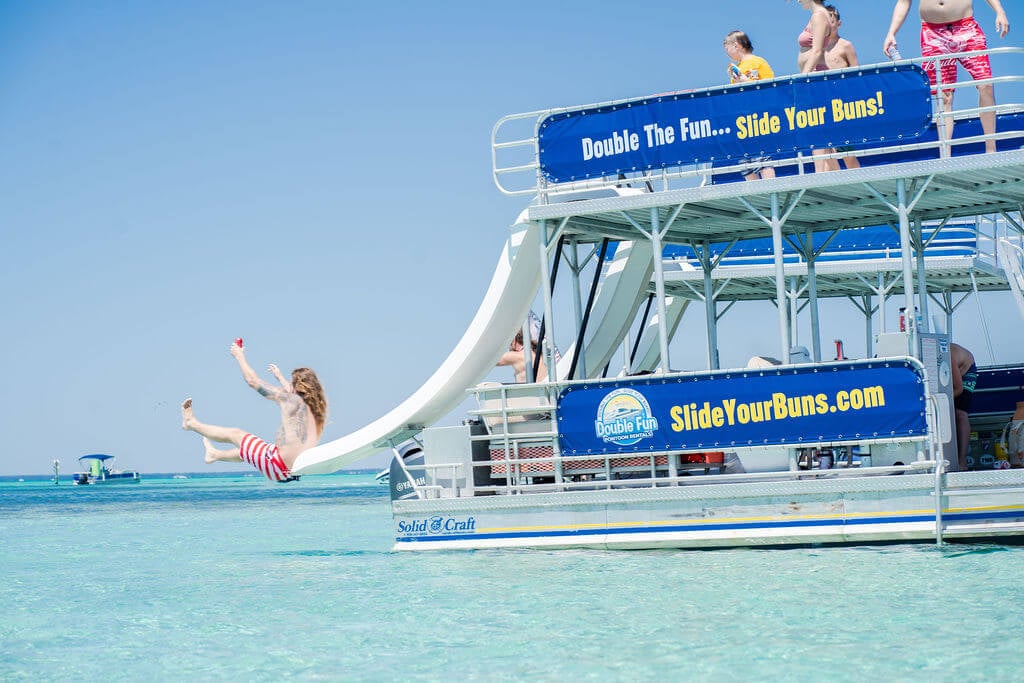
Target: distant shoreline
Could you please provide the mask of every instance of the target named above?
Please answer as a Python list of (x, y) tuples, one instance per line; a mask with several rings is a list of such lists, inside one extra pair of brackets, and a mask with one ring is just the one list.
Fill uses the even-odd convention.
[[(166, 472), (158, 473), (140, 472), (140, 476), (144, 479), (172, 479), (177, 476), (184, 476), (191, 479), (235, 477), (249, 475), (251, 471), (241, 469), (234, 471), (222, 471), (212, 472), (208, 471), (194, 472)], [(0, 483), (22, 481), (27, 482), (52, 481), (53, 477), (52, 472), (47, 474), (30, 474), (0, 475)], [(322, 475), (304, 475), (317, 477), (328, 476), (376, 474), (380, 469), (368, 468), (361, 468), (357, 469), (344, 469), (334, 473)], [(72, 483), (72, 470), (60, 472), (60, 482)]]

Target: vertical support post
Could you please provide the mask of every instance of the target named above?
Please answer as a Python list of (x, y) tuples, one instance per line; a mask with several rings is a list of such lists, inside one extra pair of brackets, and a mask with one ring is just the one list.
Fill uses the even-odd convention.
[(922, 225), (920, 220), (913, 221), (914, 239), (915, 246), (919, 295), (918, 297), (920, 314), (922, 321), (921, 329), (925, 332), (929, 332), (931, 329), (928, 306), (927, 285), (927, 281), (925, 275), (925, 257), (924, 253), (925, 245)]
[(525, 366), (525, 383), (534, 383), (536, 380), (534, 373), (531, 322), (528, 316), (524, 321), (521, 328), (521, 332), (523, 340), (523, 359)]
[(787, 365), (790, 361), (790, 347), (788, 341), (785, 280), (783, 252), (782, 227), (778, 193), (773, 192), (770, 196), (771, 210), (771, 223), (775, 271), (777, 305), (779, 320), (779, 330), (781, 350), (781, 360)]
[(788, 347), (791, 349), (799, 345), (799, 330), (798, 326), (799, 302), (799, 282), (797, 276), (791, 276), (789, 279), (788, 301), (789, 317), (789, 332)]
[[(579, 276), (580, 271), (577, 239), (574, 237), (569, 239), (570, 253), (570, 269), (572, 273), (573, 299), (572, 297), (573, 310), (576, 326), (576, 336), (580, 339), (580, 332), (582, 328), (583, 312), (582, 314), (582, 302)], [(586, 377), (585, 354), (578, 353), (579, 358), (577, 362), (578, 368), (578, 376)]]
[(880, 299), (879, 304), (879, 333), (882, 334), (886, 332), (886, 316), (887, 288), (884, 287), (884, 275), (880, 272), (878, 275), (878, 290)]
[[(548, 257), (550, 237), (547, 220), (542, 220), (539, 225), (540, 233), (539, 247), (540, 253), (542, 290), (546, 324), (547, 328), (546, 337), (551, 340), (555, 339), (555, 333), (553, 321), (553, 308), (552, 303), (551, 280), (548, 268)], [(556, 382), (556, 368), (552, 358), (548, 357), (546, 361), (549, 382)]]
[(660, 359), (659, 373), (664, 374), (668, 372), (670, 367), (667, 328), (667, 311), (665, 303), (665, 293), (663, 263), (663, 248), (661, 238), (660, 219), (657, 207), (652, 207), (650, 211), (651, 221), (651, 236), (654, 265), (655, 285), (655, 295), (658, 315), (659, 319), (658, 324)]
[(813, 229), (807, 229), (805, 248), (807, 254), (808, 292), (810, 309), (813, 356), (816, 363), (821, 361), (820, 328), (818, 303), (816, 285), (816, 274), (815, 265), (816, 257), (814, 250)]
[(865, 343), (866, 357), (873, 357), (872, 316), (872, 296), (868, 294), (862, 297), (863, 305), (865, 313)]
[(907, 207), (906, 186), (906, 178), (899, 178), (896, 185), (897, 189), (897, 211), (899, 222), (903, 276), (905, 293), (904, 300), (908, 328), (911, 332), (911, 349), (915, 356), (919, 351), (917, 319), (914, 314), (915, 300), (913, 273), (913, 263), (911, 255), (911, 247), (909, 217), (909, 212)]
[(701, 244), (705, 256), (701, 259), (703, 272), (703, 290), (705, 306), (707, 343), (708, 347), (707, 358), (707, 370), (715, 370), (719, 368), (719, 356), (717, 342), (717, 308), (714, 295), (712, 276), (712, 272), (714, 265), (711, 255), (710, 241), (706, 240)]
[(936, 451), (933, 438), (931, 441), (932, 459), (936, 464), (934, 475), (935, 479), (934, 493), (935, 515), (935, 524), (936, 546), (941, 548), (944, 544), (943, 535), (943, 504), (942, 482), (945, 469), (944, 462)]
[[(555, 340), (555, 335), (553, 314), (551, 278), (549, 267), (550, 236), (548, 221), (542, 220), (539, 225), (540, 235), (539, 244), (545, 325), (547, 326), (547, 340)], [(554, 461), (555, 482), (559, 484), (563, 483), (563, 471), (559, 441), (556, 437), (551, 440), (553, 457), (560, 458)], [(547, 381), (553, 383), (557, 381), (557, 370), (553, 354), (544, 354), (544, 348), (539, 348), (537, 352), (545, 356), (547, 371)], [(509, 429), (506, 415), (503, 427), (505, 434), (506, 476), (510, 477), (511, 467), (508, 463), (508, 435)], [(502, 406), (506, 405), (507, 398), (503, 387), (502, 392)], [(517, 461), (516, 468), (518, 482), (519, 466)], [(519, 459), (518, 445), (515, 458)], [(525, 339), (524, 335), (524, 348), (526, 348)], [(548, 401), (552, 400), (548, 394)], [(529, 326), (529, 320), (525, 323)]]
[(946, 326), (945, 333), (951, 341), (953, 337), (953, 311), (952, 294), (947, 291), (944, 295), (946, 319)]
[(935, 92), (936, 93), (933, 97), (933, 107), (937, 108), (939, 113), (937, 117), (937, 127), (938, 139), (940, 143), (940, 158), (949, 158), (951, 155), (951, 136), (947, 134), (947, 121), (952, 119), (952, 112), (946, 112), (943, 103), (944, 90), (948, 89), (944, 87), (940, 65), (941, 63), (939, 59), (932, 59), (932, 66), (936, 77)]

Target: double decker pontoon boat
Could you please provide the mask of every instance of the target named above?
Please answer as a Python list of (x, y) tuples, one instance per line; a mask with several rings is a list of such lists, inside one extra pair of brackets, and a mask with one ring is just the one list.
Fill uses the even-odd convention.
[[(383, 448), (394, 449), (390, 478), (396, 550), (514, 547), (674, 548), (964, 541), (1013, 542), (1024, 539), (1024, 469), (995, 467), (1022, 464), (1019, 449), (999, 459), (980, 453), (961, 471), (955, 428), (950, 338), (958, 305), (987, 291), (1009, 291), (1024, 313), (1024, 99), (985, 110), (958, 109), (950, 140), (919, 59), (506, 117), (497, 124), (492, 142), (495, 180), (502, 191), (535, 198), (516, 220), (483, 304), (458, 346), (422, 388), (377, 422), (299, 456), (296, 473), (329, 472)], [(739, 301), (773, 301), (778, 324), (757, 331), (769, 353), (744, 367), (719, 367), (718, 321)], [(997, 441), (1024, 395), (1024, 369), (1011, 365), (982, 369), (970, 420), (982, 443)], [(481, 384), (518, 328), (530, 335), (529, 312), (537, 301), (544, 313), (536, 349), (545, 356), (547, 375), (525, 384)], [(864, 315), (867, 353), (863, 359), (823, 359), (818, 306), (838, 300), (854, 302)], [(687, 314), (703, 320), (708, 352), (704, 370), (673, 371), (669, 346)], [(997, 73), (1024, 74), (1024, 49), (990, 49)], [(458, 426), (435, 426), (469, 390), (479, 406)], [(813, 162), (853, 155), (861, 168), (814, 174)], [(803, 311), (810, 320), (809, 349), (797, 343), (797, 320)], [(565, 329), (573, 340), (558, 358), (550, 340)], [(775, 178), (744, 182), (753, 168), (774, 167)], [(977, 117), (991, 113), (997, 117), (996, 133), (985, 133)], [(898, 303), (902, 324), (888, 330), (885, 313)], [(1019, 89), (1024, 76), (992, 78)], [(587, 264), (595, 278), (580, 282)]]

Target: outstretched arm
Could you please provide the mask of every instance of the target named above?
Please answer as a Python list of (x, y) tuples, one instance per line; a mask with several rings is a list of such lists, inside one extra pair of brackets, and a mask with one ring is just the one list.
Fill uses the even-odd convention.
[(507, 366), (511, 365), (513, 366), (522, 361), (522, 353), (515, 351), (506, 351), (495, 365), (500, 366)]
[(238, 363), (244, 379), (248, 385), (264, 396), (272, 400), (278, 401), (285, 393), (283, 389), (271, 386), (270, 384), (262, 380), (251, 367), (245, 358), (244, 349), (233, 343), (230, 348), (231, 355), (235, 358)]
[(883, 53), (888, 55), (891, 47), (897, 43), (895, 35), (899, 30), (903, 24), (911, 8), (911, 0), (897, 0), (893, 12), (890, 27), (883, 44)]
[(288, 392), (293, 392), (294, 390), (292, 383), (283, 376), (276, 364), (268, 364), (268, 370), (278, 381), (281, 385), (282, 389)]

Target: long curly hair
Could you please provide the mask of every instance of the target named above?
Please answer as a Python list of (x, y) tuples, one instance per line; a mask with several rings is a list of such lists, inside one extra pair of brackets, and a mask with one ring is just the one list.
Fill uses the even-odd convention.
[(302, 399), (313, 414), (319, 435), (322, 435), (327, 416), (327, 400), (322, 386), (315, 372), (309, 368), (303, 367), (292, 370), (292, 384), (295, 391)]

